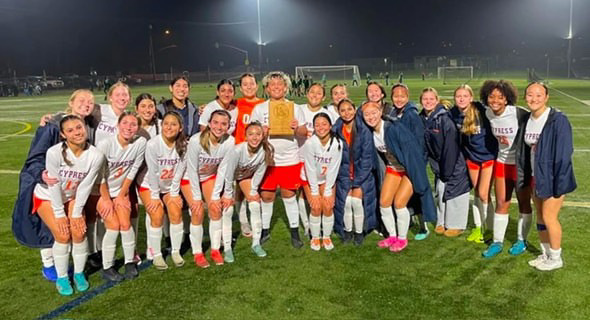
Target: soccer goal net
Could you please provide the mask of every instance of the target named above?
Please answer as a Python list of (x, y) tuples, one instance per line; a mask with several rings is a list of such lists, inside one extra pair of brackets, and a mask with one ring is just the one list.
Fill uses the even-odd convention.
[(438, 67), (437, 71), (437, 75), (438, 79), (442, 79), (444, 84), (451, 82), (460, 82), (465, 83), (472, 79), (473, 79), (473, 66), (448, 66), (446, 67)]
[(302, 80), (306, 76), (313, 79), (314, 82), (337, 81), (342, 81), (352, 85), (358, 86), (361, 80), (359, 69), (357, 65), (336, 65), (334, 66), (297, 66), (295, 69), (295, 76), (296, 78), (300, 77)]

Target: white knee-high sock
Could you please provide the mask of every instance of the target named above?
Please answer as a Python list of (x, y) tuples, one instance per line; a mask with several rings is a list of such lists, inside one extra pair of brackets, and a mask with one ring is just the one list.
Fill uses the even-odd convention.
[(55, 241), (52, 247), (54, 261), (57, 274), (59, 278), (67, 277), (68, 275), (69, 251), (70, 243), (60, 243)]
[(133, 228), (129, 228), (131, 229), (125, 231), (123, 230), (120, 231), (121, 237), (122, 246), (124, 254), (125, 264), (130, 263), (132, 263), (134, 259), (136, 239), (135, 233)]
[(523, 241), (527, 239), (531, 227), (532, 221), (532, 214), (530, 213), (520, 213), (518, 221), (517, 235), (518, 239), (519, 240)]
[(108, 269), (113, 266), (113, 263), (116, 250), (117, 239), (119, 234), (119, 230), (107, 229), (104, 235), (102, 242), (102, 251), (103, 269)]
[(54, 266), (54, 264), (52, 248), (43, 248), (45, 249), (40, 249), (41, 258), (43, 266), (44, 267), (46, 268)]
[(224, 252), (232, 249), (231, 244), (232, 246), (232, 229), (233, 223), (232, 219), (234, 210), (233, 205), (222, 211), (222, 236), (224, 247)]
[(364, 229), (364, 209), (362, 201), (362, 199), (358, 198), (352, 197), (351, 204), (352, 202), (352, 206), (354, 221), (354, 228), (356, 233), (362, 233)]
[(151, 253), (153, 257), (160, 256), (162, 255), (161, 250), (162, 231), (162, 227), (154, 227), (150, 226), (149, 229), (149, 240)]
[(493, 228), (493, 241), (503, 243), (506, 229), (509, 221), (509, 215), (507, 214), (503, 214), (495, 213), (493, 223), (494, 223)]
[(299, 225), (299, 210), (296, 198), (295, 196), (288, 198), (284, 198), (282, 199), (283, 201), (286, 213), (289, 223), (290, 228), (297, 228)]
[(309, 223), (310, 231), (312, 238), (320, 238), (321, 224), (321, 218), (320, 216), (316, 216), (312, 215), (310, 215), (310, 219)]
[(182, 242), (184, 232), (184, 228), (181, 220), (181, 223), (176, 224), (170, 223), (170, 236), (171, 240), (172, 252), (179, 252)]
[(163, 217), (162, 231), (165, 238), (166, 237), (170, 237), (170, 222), (168, 216), (165, 214)]
[(298, 210), (302, 224), (305, 230), (309, 228), (309, 222), (307, 210), (305, 200), (303, 194), (302, 194), (298, 197), (297, 201), (298, 205)]
[(352, 198), (351, 196), (347, 196), (345, 201), (343, 219), (344, 227), (344, 231), (349, 232), (351, 232), (353, 228), (353, 215), (352, 202)]
[(97, 252), (96, 239), (96, 221), (91, 223), (87, 223), (87, 231), (86, 235), (88, 240), (88, 249), (90, 254)]
[(211, 243), (211, 249), (214, 250), (219, 250), (221, 244), (222, 230), (222, 223), (221, 219), (217, 220), (210, 220), (209, 227), (209, 235)]
[(88, 255), (88, 242), (85, 236), (83, 241), (79, 243), (73, 243), (72, 248), (72, 253), (74, 268), (74, 273), (82, 273), (84, 270)]
[(330, 237), (333, 229), (334, 223), (334, 216), (332, 215), (328, 216), (322, 215), (322, 229), (323, 237), (325, 238)]
[(252, 246), (259, 245), (260, 243), (261, 234), (262, 228), (261, 211), (260, 202), (248, 202), (248, 204), (250, 211), (250, 216), (252, 231)]
[(408, 209), (405, 207), (401, 208), (396, 208), (395, 210), (397, 218), (397, 220), (398, 238), (402, 239), (406, 239), (409, 227), (410, 219), (410, 215)]
[(243, 201), (236, 201), (236, 205), (239, 215), (238, 217), (239, 219), (240, 224), (247, 224), (248, 222), (247, 209), (248, 209), (246, 200), (241, 200)]
[(106, 230), (106, 228), (102, 219), (97, 217), (96, 224), (96, 231), (94, 240), (95, 242), (95, 246), (98, 250), (102, 248), (102, 243)]
[(473, 220), (475, 227), (481, 227), (482, 225), (481, 215), (480, 210), (481, 204), (481, 200), (478, 196), (474, 196), (474, 198), (472, 206), (472, 212)]
[(273, 202), (266, 202), (262, 201), (261, 204), (261, 208), (262, 228), (265, 229), (269, 229), (270, 227), (272, 217), (273, 213)]
[(190, 224), (190, 239), (193, 256), (195, 254), (202, 253), (202, 247), (203, 231), (203, 227), (202, 225), (198, 225)]
[(389, 234), (390, 238), (391, 237), (397, 236), (397, 234), (393, 212), (392, 208), (390, 206), (388, 207), (380, 207), (380, 211), (382, 219), (383, 224)]

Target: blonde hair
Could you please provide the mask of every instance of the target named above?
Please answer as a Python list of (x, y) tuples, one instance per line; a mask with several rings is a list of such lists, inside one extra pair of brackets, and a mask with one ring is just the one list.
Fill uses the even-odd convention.
[(263, 87), (266, 88), (268, 85), (271, 79), (279, 79), (283, 80), (289, 92), (290, 89), (291, 91), (291, 81), (288, 75), (280, 71), (273, 71), (264, 76), (262, 80)]
[(122, 87), (126, 89), (129, 95), (129, 96), (131, 100), (131, 92), (130, 87), (126, 84), (120, 81), (118, 81), (112, 85), (109, 89), (107, 95), (109, 97), (111, 97), (115, 89), (119, 87)]
[(432, 87), (427, 87), (423, 89), (419, 97), (420, 103), (422, 103), (422, 98), (424, 94), (428, 92), (432, 92), (435, 96), (438, 102), (440, 103), (440, 99), (437, 90)]
[[(468, 135), (472, 135), (477, 132), (477, 128), (479, 121), (479, 116), (474, 103), (472, 101), (465, 111), (465, 115), (461, 129), (461, 133)], [(454, 96), (456, 95), (457, 91), (462, 89), (468, 91), (473, 98), (474, 94), (472, 89), (468, 84), (463, 84), (456, 88), (454, 92)]]
[(69, 99), (69, 103), (67, 107), (64, 112), (68, 114), (72, 113), (72, 108), (70, 105), (70, 103), (73, 103), (77, 96), (81, 94), (87, 94), (94, 98), (94, 97), (93, 93), (89, 90), (85, 89), (77, 89), (79, 90), (75, 90), (71, 95)]

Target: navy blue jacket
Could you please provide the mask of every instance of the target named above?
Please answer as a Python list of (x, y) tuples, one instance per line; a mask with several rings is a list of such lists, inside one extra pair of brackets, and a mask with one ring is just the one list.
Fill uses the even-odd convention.
[[(343, 220), (345, 200), (351, 188), (361, 188), (363, 193), (364, 223), (364, 231), (368, 232), (378, 226), (376, 212), (378, 195), (375, 188), (376, 182), (373, 165), (373, 160), (371, 156), (375, 151), (372, 133), (360, 117), (356, 116), (353, 124), (356, 128), (352, 151), (347, 143), (343, 143), (342, 158), (336, 183), (336, 194), (334, 210), (335, 223), (334, 226), (336, 232), (343, 236), (344, 227)], [(335, 133), (342, 141), (346, 141), (342, 133), (343, 121), (339, 117), (332, 128)], [(353, 162), (353, 180), (350, 179), (350, 163)]]
[[(461, 133), (460, 140), (460, 144), (463, 152), (466, 159), (480, 163), (491, 160), (497, 159), (498, 147), (497, 139), (493, 136), (491, 126), (489, 121), (485, 115), (485, 107), (479, 102), (474, 102), (477, 109), (479, 121), (479, 133), (468, 135)], [(464, 115), (455, 105), (450, 111), (451, 117), (455, 123), (459, 132), (460, 132), (463, 125)]]
[(424, 109), (420, 114), (425, 126), (424, 138), (426, 147), (428, 151), (429, 162), (436, 177), (445, 183), (445, 189), (442, 200), (447, 201), (470, 191), (471, 184), (466, 167), (466, 163), (460, 147), (460, 137), (457, 129), (447, 110), (442, 105), (438, 105), (427, 118)]
[[(403, 108), (399, 109), (393, 106), (388, 109), (390, 110), (384, 109), (384, 113), (392, 117), (399, 118), (401, 123), (405, 125), (414, 135), (416, 139), (421, 146), (425, 151), (424, 140), (424, 125), (422, 120), (419, 115), (419, 112), (417, 108), (412, 102), (408, 102)], [(398, 116), (401, 112), (401, 117)], [(425, 160), (427, 155), (425, 154)]]
[[(436, 211), (431, 188), (426, 171), (426, 164), (423, 156), (424, 152), (418, 143), (416, 143), (413, 133), (396, 118), (387, 117), (389, 120), (383, 120), (383, 127), (386, 146), (389, 151), (395, 154), (396, 158), (405, 169), (406, 173), (412, 184), (414, 192), (420, 196), (422, 211), (425, 221), (436, 221)], [(379, 175), (378, 182), (380, 186), (383, 176), (384, 170), (378, 170)], [(374, 155), (375, 163), (378, 163), (379, 156), (375, 150)]]
[[(547, 121), (540, 135), (534, 151), (535, 159), (534, 167), (535, 179), (535, 192), (538, 197), (544, 199), (552, 197), (558, 197), (575, 190), (577, 186), (573, 170), (572, 158), (573, 152), (573, 142), (571, 125), (566, 116), (555, 108), (551, 108)], [(525, 129), (519, 131), (515, 139), (516, 149), (517, 179), (516, 189), (520, 190), (528, 185), (531, 177), (531, 166), (530, 155), (531, 149), (524, 141)], [(525, 126), (530, 114), (526, 116)]]
[[(198, 132), (199, 132), (199, 120), (200, 116), (197, 108), (190, 100), (186, 99), (185, 104), (188, 111), (188, 119), (184, 119), (188, 126), (183, 124), (184, 130), (185, 136), (190, 137)], [(182, 116), (178, 108), (176, 108), (171, 100), (166, 100), (165, 104), (158, 104), (156, 108), (159, 116), (160, 120), (167, 111), (177, 111)]]

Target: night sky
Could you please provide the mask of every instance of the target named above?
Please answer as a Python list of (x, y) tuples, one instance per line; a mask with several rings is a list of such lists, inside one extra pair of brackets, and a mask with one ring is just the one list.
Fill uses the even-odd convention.
[[(260, 0), (264, 54), (274, 65), (286, 68), (296, 65), (309, 65), (343, 63), (357, 58), (394, 57), (396, 62), (411, 62), (414, 56), (468, 54), (501, 55), (516, 51), (521, 55), (564, 54), (569, 24), (569, 0), (436, 0), (412, 1)], [(117, 72), (149, 72), (149, 24), (153, 25), (152, 31), (158, 72), (166, 72), (170, 68), (195, 71), (219, 68), (221, 60), (226, 68), (242, 65), (244, 58), (241, 53), (224, 47), (216, 48), (215, 43), (227, 44), (248, 50), (252, 65), (258, 64), (256, 0), (172, 1), (0, 0), (0, 77), (15, 69), (19, 75), (41, 74), (44, 69), (49, 74), (79, 73), (87, 74), (92, 66), (101, 74)], [(574, 38), (573, 56), (590, 56), (590, 1), (574, 0), (573, 30)]]

